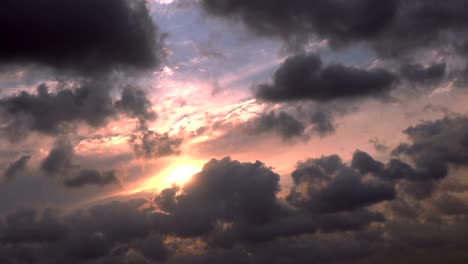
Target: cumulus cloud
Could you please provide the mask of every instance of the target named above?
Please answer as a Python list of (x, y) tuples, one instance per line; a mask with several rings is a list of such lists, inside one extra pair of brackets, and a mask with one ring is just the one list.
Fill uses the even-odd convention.
[(260, 0), (246, 2), (230, 0), (226, 1), (202, 0), (200, 5), (208, 14), (242, 21), (256, 34), (279, 37), (292, 44), (304, 42), (313, 38), (327, 39), (333, 48), (363, 42), (367, 43), (382, 55), (387, 56), (397, 57), (410, 50), (425, 48), (442, 43), (449, 44), (453, 39), (443, 35), (447, 33), (459, 33), (468, 31), (468, 21), (464, 15), (466, 4), (463, 0), (437, 1), (406, 1), (392, 0), (377, 4), (375, 1), (367, 0), (337, 1), (331, 0), (309, 1), (302, 0), (265, 2)]
[(59, 140), (53, 149), (51, 149), (47, 157), (43, 161), (41, 165), (42, 170), (48, 173), (55, 174), (72, 168), (72, 158), (74, 154), (74, 150), (70, 143), (66, 140)]
[(71, 188), (77, 188), (84, 187), (88, 185), (104, 186), (112, 184), (119, 184), (119, 180), (116, 176), (116, 171), (110, 171), (102, 172), (92, 169), (83, 169), (72, 162), (75, 155), (73, 146), (71, 144), (68, 140), (63, 139), (58, 141), (53, 149), (51, 149), (47, 157), (41, 162), (41, 170), (50, 176), (59, 177), (63, 179), (64, 186)]
[(388, 184), (375, 181), (364, 182), (362, 175), (344, 164), (338, 156), (330, 156), (317, 159), (311, 159), (299, 164), (297, 168), (292, 174), (295, 185), (288, 197), (288, 199), (292, 204), (315, 211), (324, 212), (329, 212), (349, 211), (371, 205), (382, 201), (395, 199), (396, 193), (392, 186)]
[[(405, 175), (384, 179), (383, 174), (392, 170), (392, 160), (386, 164), (379, 162), (363, 151), (356, 151), (350, 164), (343, 162), (339, 156), (333, 155), (300, 162), (292, 174), (293, 184), (286, 199), (280, 196), (279, 175), (260, 161), (252, 162), (241, 162), (228, 158), (211, 160), (183, 186), (174, 186), (158, 192), (152, 200), (141, 198), (126, 198), (122, 200), (98, 205), (62, 216), (49, 209), (42, 212), (31, 210), (19, 211), (6, 216), (0, 228), (0, 259), (10, 263), (20, 262), (26, 255), (31, 263), (62, 263), (65, 259), (70, 263), (135, 263), (160, 263), (192, 263), (221, 262), (227, 257), (235, 264), (253, 260), (257, 263), (296, 262), (319, 261), (330, 264), (344, 261), (355, 264), (384, 263), (412, 259), (414, 263), (435, 263), (446, 258), (447, 254), (458, 254), (452, 263), (464, 263), (468, 256), (461, 254), (466, 247), (465, 230), (468, 225), (466, 203), (447, 191), (427, 198), (434, 202), (434, 207), (427, 207), (424, 202), (413, 200), (401, 194), (404, 190), (396, 187)], [(405, 207), (410, 208), (411, 218), (405, 217)], [(398, 257), (402, 249), (409, 257)], [(444, 216), (458, 216), (448, 220)], [(18, 250), (23, 252), (23, 256), (17, 255)], [(429, 256), (426, 249), (432, 249)]]
[[(6, 216), (5, 226), (0, 230), (0, 259), (6, 263), (56, 263), (129, 263), (138, 255), (146, 263), (153, 261), (163, 261), (167, 259), (168, 251), (162, 241), (162, 237), (150, 234), (153, 227), (149, 214), (139, 209), (139, 206), (144, 205), (147, 200), (137, 199), (124, 202), (115, 202), (97, 206), (62, 217), (50, 210), (46, 210), (42, 213), (32, 210), (20, 211)], [(23, 255), (18, 255), (19, 250)]]
[(60, 83), (55, 92), (50, 92), (48, 86), (44, 84), (38, 86), (35, 93), (21, 92), (20, 94), (0, 99), (0, 107), (5, 125), (2, 129), (4, 134), (11, 140), (18, 140), (34, 131), (52, 135), (67, 133), (72, 128), (81, 123), (97, 128), (106, 124), (110, 119), (115, 118), (119, 113), (138, 119), (142, 123), (156, 119), (156, 115), (151, 109), (151, 103), (141, 89), (127, 87), (123, 89), (119, 100), (114, 101), (110, 92), (113, 88), (109, 79), (89, 79), (70, 86), (66, 83)]
[(74, 1), (59, 1), (33, 2), (25, 0), (9, 1), (2, 3), (0, 25), (2, 25), (0, 33), (5, 38), (0, 47), (0, 64), (7, 65), (23, 65), (38, 64), (50, 67), (56, 70), (91, 75), (125, 67), (140, 69), (147, 69), (160, 63), (163, 55), (161, 34), (151, 18), (144, 0), (136, 0)]
[(418, 178), (424, 180), (441, 179), (447, 176), (449, 167), (451, 165), (463, 167), (467, 165), (468, 151), (466, 140), (466, 136), (468, 129), (468, 119), (463, 116), (452, 118), (445, 118), (433, 121), (424, 122), (408, 128), (404, 131), (410, 142), (401, 144), (393, 151), (395, 154), (407, 156), (413, 160), (419, 171)]
[(180, 146), (183, 140), (182, 138), (170, 136), (168, 133), (162, 134), (148, 129), (144, 129), (139, 131), (132, 135), (130, 141), (133, 145), (134, 151), (137, 157), (141, 157), (149, 159), (180, 154)]
[(115, 102), (116, 109), (130, 116), (135, 117), (139, 120), (142, 126), (144, 126), (146, 122), (156, 119), (156, 113), (151, 110), (152, 105), (145, 92), (138, 89), (133, 89), (127, 86), (122, 92), (121, 99)]
[(303, 41), (314, 35), (329, 39), (336, 44), (356, 40), (365, 40), (380, 34), (387, 28), (395, 17), (399, 6), (399, 1), (390, 0), (380, 5), (368, 0), (338, 1), (330, 1), (326, 0), (316, 1), (295, 0), (287, 3), (279, 1), (269, 3), (262, 1), (254, 1), (246, 2), (230, 1), (202, 0), (201, 5), (208, 13), (235, 19), (240, 19), (255, 32), (262, 35), (271, 35), (280, 37), (290, 41)]
[(289, 58), (283, 63), (275, 73), (271, 84), (263, 84), (258, 86), (255, 92), (257, 97), (266, 101), (279, 102), (309, 100), (322, 101), (328, 101), (340, 99), (349, 99), (366, 97), (385, 98), (392, 89), (397, 78), (393, 74), (383, 69), (378, 69), (364, 70), (345, 66), (338, 64), (334, 64), (323, 66), (320, 57), (315, 54), (300, 54)]
[(259, 116), (252, 119), (245, 123), (245, 130), (250, 134), (254, 134), (268, 132), (272, 131), (278, 134), (284, 139), (290, 139), (290, 138), (303, 136), (306, 128), (304, 124), (292, 116), (282, 110), (278, 113), (272, 111), (268, 113), (264, 113)]

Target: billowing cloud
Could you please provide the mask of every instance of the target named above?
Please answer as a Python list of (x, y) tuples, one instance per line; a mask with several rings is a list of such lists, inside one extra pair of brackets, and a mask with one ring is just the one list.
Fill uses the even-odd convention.
[(452, 0), (443, 2), (418, 0), (409, 2), (405, 1), (392, 0), (377, 4), (374, 0), (335, 1), (331, 0), (309, 1), (301, 0), (296, 0), (285, 2), (280, 1), (268, 2), (260, 0), (246, 2), (230, 0), (226, 1), (208, 0), (203, 0), (200, 5), (209, 14), (241, 21), (258, 34), (279, 37), (292, 44), (303, 43), (313, 38), (327, 39), (333, 47), (340, 47), (351, 44), (366, 42), (382, 55), (395, 57), (403, 55), (405, 51), (428, 47), (434, 44), (443, 43), (448, 44), (453, 40), (450, 36), (444, 36), (446, 32), (453, 33), (466, 32), (468, 28), (468, 21), (463, 14), (466, 7), (464, 0)]
[(17, 95), (5, 98), (0, 100), (0, 106), (6, 126), (2, 129), (4, 134), (12, 140), (18, 140), (33, 131), (54, 135), (70, 131), (70, 129), (81, 123), (97, 128), (103, 126), (111, 119), (121, 113), (138, 119), (142, 122), (154, 120), (156, 115), (151, 109), (151, 104), (142, 90), (128, 87), (123, 89), (120, 100), (114, 101), (110, 93), (113, 87), (110, 80), (93, 79), (88, 81), (84, 81), (70, 87), (65, 83), (61, 83), (55, 92), (50, 92), (48, 87), (44, 84), (38, 86), (35, 93), (22, 92)]
[(160, 63), (163, 55), (161, 34), (151, 18), (144, 0), (135, 0), (73, 1), (66, 1), (54, 0), (35, 2), (21, 0), (3, 2), (0, 15), (1, 35), (6, 37), (0, 47), (0, 64), (7, 65), (19, 65), (38, 64), (50, 67), (56, 70), (88, 75), (125, 67), (140, 69), (147, 69)]
[(299, 164), (297, 168), (292, 174), (295, 186), (289, 195), (288, 200), (295, 205), (302, 207), (308, 208), (313, 211), (326, 212), (330, 212), (349, 211), (371, 205), (382, 201), (395, 199), (396, 193), (391, 185), (374, 180), (365, 182), (362, 175), (345, 165), (338, 156), (329, 156), (318, 159), (311, 159)]
[[(46, 210), (42, 213), (32, 210), (21, 211), (7, 216), (5, 225), (0, 232), (0, 259), (6, 263), (19, 263), (23, 262), (44, 263), (61, 263), (65, 262), (72, 263), (128, 263), (138, 255), (146, 264), (150, 261), (164, 261), (168, 255), (168, 250), (162, 242), (160, 236), (150, 234), (153, 227), (148, 214), (137, 208), (145, 203), (145, 199), (137, 199), (124, 202), (117, 202), (96, 206), (84, 211), (62, 217), (50, 210)], [(16, 254), (19, 250), (23, 252), (23, 256)]]
[(72, 168), (72, 158), (74, 154), (74, 150), (70, 143), (66, 139), (58, 141), (53, 149), (51, 149), (47, 157), (43, 161), (41, 165), (41, 169), (46, 172), (53, 174), (59, 173)]
[(141, 157), (149, 159), (180, 154), (180, 146), (183, 140), (182, 138), (170, 136), (168, 133), (163, 134), (150, 130), (145, 129), (132, 135), (130, 141), (133, 145), (134, 151), (137, 157)]
[(60, 177), (66, 187), (73, 188), (77, 188), (84, 187), (88, 185), (105, 186), (111, 184), (119, 184), (119, 180), (116, 176), (116, 172), (111, 170), (112, 171), (101, 172), (94, 169), (84, 169), (73, 163), (73, 159), (75, 155), (73, 146), (71, 144), (68, 140), (63, 139), (58, 141), (53, 149), (51, 149), (47, 157), (41, 162), (41, 170), (49, 176)]
[(283, 63), (275, 73), (271, 84), (263, 84), (258, 86), (255, 92), (257, 97), (266, 101), (279, 102), (307, 100), (324, 101), (329, 101), (339, 99), (347, 99), (367, 97), (385, 98), (392, 89), (396, 78), (393, 74), (383, 69), (378, 69), (364, 70), (345, 66), (338, 64), (334, 64), (323, 66), (320, 57), (315, 54), (301, 54), (289, 58)]
[[(462, 239), (466, 233), (466, 203), (448, 193), (431, 197), (437, 211), (432, 211), (424, 203), (395, 193), (404, 190), (392, 187), (391, 181), (380, 180), (378, 173), (390, 167), (375, 160), (366, 153), (357, 150), (349, 166), (337, 156), (328, 156), (299, 162), (292, 176), (294, 184), (285, 200), (279, 196), (279, 175), (261, 162), (245, 163), (226, 158), (219, 160), (212, 159), (184, 186), (174, 186), (157, 193), (153, 201), (142, 198), (128, 198), (118, 202), (103, 203), (62, 217), (49, 209), (40, 212), (33, 210), (17, 211), (6, 216), (4, 224), (0, 226), (0, 259), (13, 263), (19, 262), (22, 258), (14, 252), (22, 251), (33, 263), (60, 263), (66, 259), (69, 263), (132, 263), (137, 260), (143, 263), (205, 263), (209, 261), (217, 262), (227, 257), (235, 263), (243, 263), (244, 258), (254, 260), (258, 263), (272, 263), (276, 259), (295, 262), (314, 261), (319, 260), (326, 264), (341, 261), (358, 264), (365, 264), (377, 261), (385, 263), (401, 260), (396, 252), (421, 252), (412, 257), (415, 263), (432, 263), (428, 259), (443, 260), (449, 254), (458, 254), (455, 263), (464, 263), (466, 256), (460, 254), (467, 245), (466, 239)], [(409, 219), (397, 212), (397, 205), (401, 207), (412, 203), (414, 216)], [(422, 249), (433, 249), (429, 257)], [(456, 219), (445, 219), (445, 215), (450, 216), (457, 215)], [(446, 244), (453, 245), (447, 249)]]
[[(206, 11), (215, 15), (229, 17), (235, 19), (239, 18), (255, 32), (262, 35), (273, 35), (293, 41), (304, 40), (315, 35), (329, 39), (333, 42), (340, 43), (355, 40), (365, 40), (380, 34), (388, 28), (395, 17), (399, 6), (399, 1), (390, 0), (380, 5), (368, 0), (338, 1), (331, 1), (327, 0), (315, 1), (295, 0), (287, 3), (279, 1), (272, 2), (258, 1), (242, 2), (230, 1), (202, 0), (201, 5)], [(367, 12), (372, 9), (372, 16)]]
[(466, 142), (467, 138), (468, 124), (468, 119), (463, 116), (458, 117), (440, 119), (434, 121), (422, 123), (408, 128), (404, 131), (411, 142), (399, 145), (394, 151), (394, 154), (405, 155), (413, 160), (419, 172), (418, 178), (422, 180), (433, 180), (441, 179), (447, 176), (450, 165), (459, 166), (463, 167), (467, 165), (468, 149)]
[(146, 121), (150, 121), (156, 119), (156, 113), (150, 109), (152, 105), (147, 97), (146, 93), (141, 90), (137, 89), (133, 89), (127, 86), (122, 92), (121, 99), (115, 102), (116, 109), (130, 116), (135, 117), (140, 121), (141, 125), (145, 125)]
[(289, 139), (295, 137), (303, 136), (306, 128), (304, 124), (287, 113), (283, 111), (277, 113), (271, 110), (271, 112), (263, 114), (245, 123), (245, 130), (250, 134), (254, 134), (268, 132), (272, 131), (278, 134), (284, 139)]

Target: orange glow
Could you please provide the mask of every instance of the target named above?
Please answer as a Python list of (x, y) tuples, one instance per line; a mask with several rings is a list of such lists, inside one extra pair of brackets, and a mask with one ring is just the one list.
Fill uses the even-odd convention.
[(156, 189), (161, 190), (169, 187), (175, 184), (181, 186), (190, 180), (192, 176), (200, 171), (202, 167), (205, 162), (200, 160), (195, 160), (183, 158), (178, 158), (169, 166), (147, 181), (138, 189), (144, 190), (145, 189)]
[(181, 164), (174, 167), (173, 167), (165, 177), (166, 181), (172, 184), (182, 185), (189, 180), (192, 176), (198, 172), (199, 172), (199, 168), (193, 165), (185, 164)]

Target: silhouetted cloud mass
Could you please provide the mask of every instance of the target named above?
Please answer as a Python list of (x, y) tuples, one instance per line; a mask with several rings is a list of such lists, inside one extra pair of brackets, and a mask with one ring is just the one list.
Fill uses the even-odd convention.
[(338, 99), (349, 99), (367, 97), (385, 98), (392, 89), (396, 78), (393, 74), (383, 69), (378, 69), (364, 70), (345, 66), (338, 64), (334, 64), (323, 66), (320, 57), (315, 54), (300, 54), (289, 58), (284, 62), (274, 74), (272, 83), (259, 85), (256, 89), (256, 96), (260, 99), (275, 102), (280, 102), (306, 100), (327, 101)]
[(9, 37), (0, 43), (0, 64), (7, 65), (21, 65), (38, 64), (50, 67), (59, 71), (68, 71), (81, 74), (92, 75), (123, 67), (139, 69), (147, 69), (160, 63), (163, 55), (161, 34), (151, 18), (145, 0), (132, 0), (76, 1), (66, 0), (30, 1), (26, 0), (12, 1), (8, 0), (2, 3), (2, 7), (0, 13), (1, 35)]

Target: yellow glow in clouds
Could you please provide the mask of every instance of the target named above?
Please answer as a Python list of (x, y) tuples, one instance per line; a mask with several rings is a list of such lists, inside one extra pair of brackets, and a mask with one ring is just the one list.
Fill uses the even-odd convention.
[(193, 175), (200, 171), (201, 170), (193, 165), (183, 164), (179, 164), (181, 165), (177, 165), (169, 171), (166, 177), (166, 181), (170, 183), (175, 184), (181, 185), (188, 181), (191, 177)]

